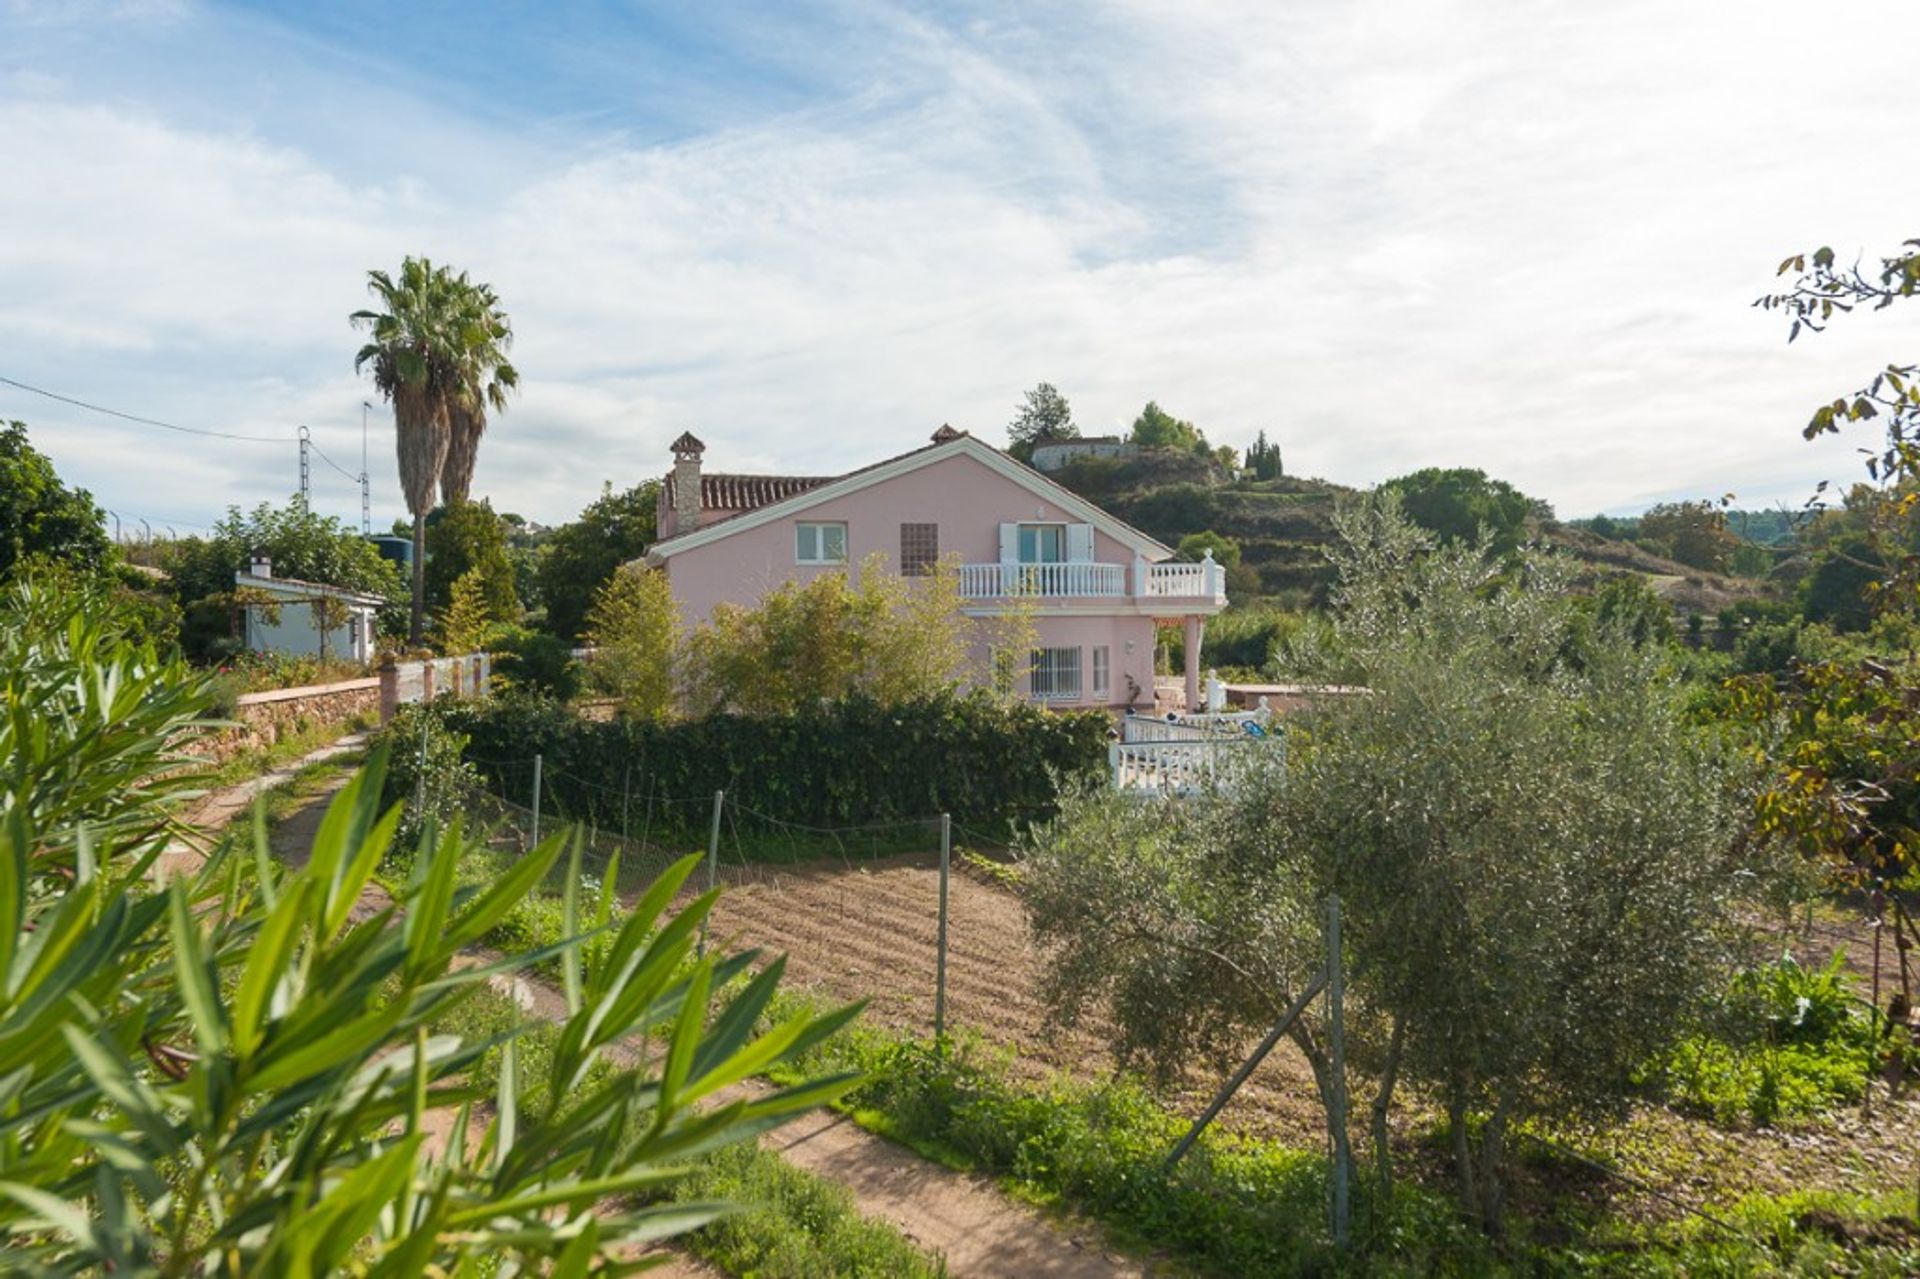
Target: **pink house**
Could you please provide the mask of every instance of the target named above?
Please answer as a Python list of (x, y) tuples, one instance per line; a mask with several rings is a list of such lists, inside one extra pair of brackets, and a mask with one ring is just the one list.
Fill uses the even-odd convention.
[(1205, 619), (1225, 608), (1224, 575), (1210, 557), (1199, 563), (1174, 563), (1166, 547), (1012, 458), (965, 433), (943, 426), (928, 446), (834, 478), (703, 473), (704, 443), (687, 433), (673, 443), (674, 466), (659, 494), (660, 539), (649, 549), (646, 562), (665, 571), (686, 622), (697, 625), (721, 603), (749, 605), (781, 583), (854, 570), (876, 552), (898, 573), (923, 576), (941, 559), (957, 560), (964, 613), (987, 618), (1017, 606), (1028, 615), (1037, 634), (1031, 669), (1019, 679), (1019, 690), (1032, 700), (1064, 706), (1152, 709), (1156, 620), (1179, 618), (1185, 626), (1186, 704), (1200, 705), (1199, 649)]

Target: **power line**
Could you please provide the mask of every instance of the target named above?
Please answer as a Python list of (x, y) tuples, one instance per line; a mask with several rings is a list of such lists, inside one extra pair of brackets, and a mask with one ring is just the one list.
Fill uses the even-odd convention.
[[(0, 375), (0, 382), (24, 391), (90, 411), (99, 413), (127, 421), (156, 427), (186, 434), (239, 441), (283, 444), (288, 441), (282, 437), (267, 437), (209, 430), (187, 427), (155, 419), (127, 413), (49, 391)], [(356, 481), (358, 476), (349, 476)]]
[(311, 445), (314, 452), (325, 462), (344, 477), (357, 484), (361, 479), (360, 475), (348, 472), (336, 463), (315, 443)]

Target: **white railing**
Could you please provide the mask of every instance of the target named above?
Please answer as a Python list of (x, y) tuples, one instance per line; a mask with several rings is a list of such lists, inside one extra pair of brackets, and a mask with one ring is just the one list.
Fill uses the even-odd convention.
[(1208, 579), (1217, 568), (1210, 562), (1195, 563), (1161, 563), (1148, 566), (1144, 594), (1148, 596), (1173, 597), (1206, 597), (1216, 593), (1215, 584)]
[(1201, 740), (1109, 743), (1109, 759), (1114, 785), (1119, 791), (1154, 792), (1183, 796), (1197, 795), (1210, 785), (1228, 781), (1244, 769), (1266, 760), (1285, 762), (1285, 739), (1276, 736), (1264, 739), (1211, 738)]
[(1121, 722), (1122, 743), (1188, 742), (1221, 740), (1238, 740), (1255, 736), (1246, 725), (1260, 723), (1263, 717), (1257, 712), (1225, 712), (1227, 713), (1163, 717), (1128, 715)]
[(1125, 597), (1125, 569), (1122, 565), (1093, 562), (1058, 562), (1054, 563), (1014, 563), (964, 564), (959, 567), (960, 590), (963, 598), (997, 598), (1017, 596), (1048, 597)]

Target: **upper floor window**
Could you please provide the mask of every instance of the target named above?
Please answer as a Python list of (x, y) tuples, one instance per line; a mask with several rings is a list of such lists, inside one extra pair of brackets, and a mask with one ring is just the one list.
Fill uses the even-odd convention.
[(843, 522), (798, 522), (796, 526), (796, 562), (803, 564), (845, 564), (847, 560), (847, 525)]
[(900, 570), (903, 576), (925, 576), (933, 574), (939, 557), (938, 523), (901, 523), (900, 528)]
[(1020, 563), (1059, 563), (1066, 559), (1065, 526), (1060, 524), (1020, 524), (1018, 534), (1018, 559)]

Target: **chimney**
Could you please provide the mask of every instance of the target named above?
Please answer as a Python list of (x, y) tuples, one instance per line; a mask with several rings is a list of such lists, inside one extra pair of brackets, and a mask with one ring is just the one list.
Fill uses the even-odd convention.
[(271, 560), (265, 552), (257, 550), (251, 553), (250, 564), (250, 574), (257, 578), (271, 578)]
[(691, 532), (699, 526), (701, 507), (701, 460), (706, 446), (689, 432), (685, 432), (671, 444), (674, 459), (673, 480), (673, 535)]

